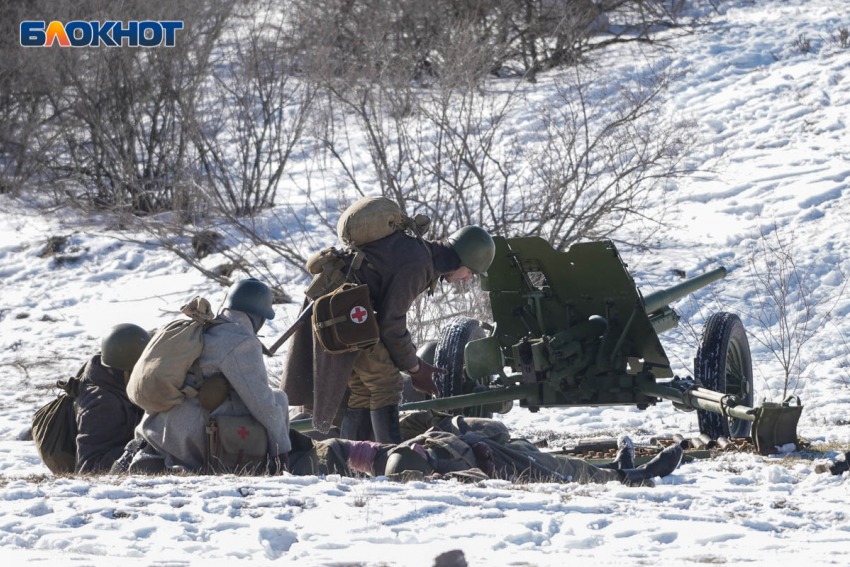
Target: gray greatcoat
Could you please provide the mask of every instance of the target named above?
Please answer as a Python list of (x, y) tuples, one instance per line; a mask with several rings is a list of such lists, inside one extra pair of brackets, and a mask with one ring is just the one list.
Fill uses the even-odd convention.
[[(356, 273), (361, 283), (368, 285), (380, 332), (380, 337), (397, 367), (404, 371), (417, 365), (416, 349), (407, 326), (407, 312), (416, 298), (441, 276), (460, 267), (460, 259), (448, 244), (436, 241), (420, 241), (401, 232), (396, 233), (361, 247), (367, 259)], [(310, 325), (303, 325), (292, 337), (280, 385), (293, 405), (300, 405), (312, 410), (314, 428), (324, 433), (330, 429), (344, 399), (347, 383), (359, 351), (335, 355), (327, 354), (319, 344)]]
[[(200, 359), (200, 368), (205, 377), (221, 372), (232, 386), (228, 396), (220, 406), (211, 412), (211, 416), (252, 416), (266, 428), (269, 441), (269, 454), (273, 456), (290, 452), (288, 408), (287, 396), (283, 391), (270, 389), (260, 341), (254, 333), (249, 317), (243, 312), (225, 309), (215, 318), (226, 323), (211, 326), (204, 334), (204, 344)], [(166, 412), (150, 414), (146, 413), (136, 430), (136, 437), (145, 440), (155, 452), (165, 457), (165, 467), (180, 467), (190, 472), (198, 472), (203, 467), (206, 444), (206, 435), (203, 411), (197, 398), (187, 398), (179, 405)], [(187, 385), (196, 386), (194, 375), (190, 372), (187, 376)]]

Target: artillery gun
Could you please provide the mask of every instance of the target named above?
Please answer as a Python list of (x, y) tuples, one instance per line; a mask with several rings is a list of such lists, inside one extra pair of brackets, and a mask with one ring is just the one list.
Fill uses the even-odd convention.
[(680, 317), (669, 304), (726, 276), (723, 266), (664, 290), (641, 295), (613, 243), (606, 241), (574, 244), (566, 253), (554, 250), (545, 240), (536, 237), (496, 238), (496, 256), (486, 276), (481, 277), (481, 288), (489, 293), (494, 323), (486, 337), (474, 319), (462, 319), (443, 329), (436, 353), (436, 365), (450, 370), (446, 377), (435, 375), (442, 395), (439, 399), (406, 403), (400, 409), (462, 410), (467, 416), (509, 411), (515, 400), (531, 411), (553, 407), (631, 405), (644, 410), (664, 399), (672, 401), (676, 409), (697, 411), (700, 430), (712, 437), (751, 437), (760, 454), (776, 453), (778, 447), (797, 442), (796, 427), (802, 408), (799, 398), (790, 397), (781, 403), (766, 402), (753, 408), (753, 373), (748, 343), (741, 320), (732, 313), (716, 313), (707, 320), (694, 362), (694, 378), (675, 377), (658, 335), (676, 327)]

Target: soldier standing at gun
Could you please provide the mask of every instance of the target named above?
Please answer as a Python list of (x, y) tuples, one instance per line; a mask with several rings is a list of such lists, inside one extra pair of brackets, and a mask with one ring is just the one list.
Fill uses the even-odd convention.
[[(312, 410), (313, 425), (317, 431), (327, 432), (339, 414), (347, 387), (350, 393), (341, 421), (340, 437), (354, 440), (367, 440), (371, 434), (378, 443), (400, 443), (398, 406), (403, 385), (402, 371), (408, 372), (415, 389), (438, 396), (432, 375), (443, 371), (419, 359), (407, 325), (407, 310), (421, 293), (433, 289), (441, 278), (448, 282), (467, 281), (475, 274), (486, 273), (495, 255), (495, 245), (489, 234), (477, 226), (464, 227), (444, 241), (429, 241), (421, 238), (429, 221), (420, 215), (413, 219), (403, 215), (395, 203), (384, 198), (366, 198), (352, 205), (339, 220), (338, 235), (349, 248), (344, 253), (327, 248), (308, 261), (308, 270), (317, 275), (306, 292), (305, 310), (315, 298), (316, 310), (313, 314), (313, 330), (304, 325), (295, 332), (285, 364), (281, 387), (287, 394), (292, 405), (302, 405)], [(356, 346), (345, 352), (346, 344), (337, 345), (344, 324), (357, 329), (369, 318), (359, 303), (346, 304), (341, 313), (324, 311), (322, 300), (346, 288), (343, 283), (367, 285), (377, 336), (352, 338)]]

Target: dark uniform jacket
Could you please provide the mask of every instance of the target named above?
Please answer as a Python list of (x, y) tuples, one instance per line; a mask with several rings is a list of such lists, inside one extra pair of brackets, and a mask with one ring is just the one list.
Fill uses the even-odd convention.
[[(450, 246), (442, 242), (419, 240), (398, 231), (389, 236), (361, 247), (367, 258), (356, 273), (361, 283), (368, 285), (380, 332), (380, 336), (399, 370), (407, 370), (417, 365), (416, 349), (407, 326), (407, 312), (416, 298), (441, 276), (459, 268), (460, 260)], [(287, 394), (291, 405), (302, 405), (313, 410), (313, 427), (322, 432), (328, 431), (341, 405), (354, 362), (360, 351), (335, 355), (326, 354), (316, 340), (311, 325), (304, 325), (292, 336), (280, 386)]]
[(115, 460), (121, 456), (125, 445), (134, 437), (134, 430), (143, 415), (143, 411), (131, 403), (127, 396), (122, 371), (119, 377), (114, 376), (101, 364), (101, 355), (95, 355), (83, 367), (78, 375), (82, 377), (80, 393), (76, 400), (77, 448), (75, 473), (107, 472)]

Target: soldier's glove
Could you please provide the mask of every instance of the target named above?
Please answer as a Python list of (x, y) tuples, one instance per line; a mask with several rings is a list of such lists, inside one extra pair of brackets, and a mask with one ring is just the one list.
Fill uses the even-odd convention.
[(439, 398), (439, 391), (433, 379), (433, 374), (435, 373), (444, 375), (448, 374), (447, 370), (435, 367), (418, 357), (419, 369), (415, 372), (408, 371), (411, 379), (412, 386), (418, 391)]

